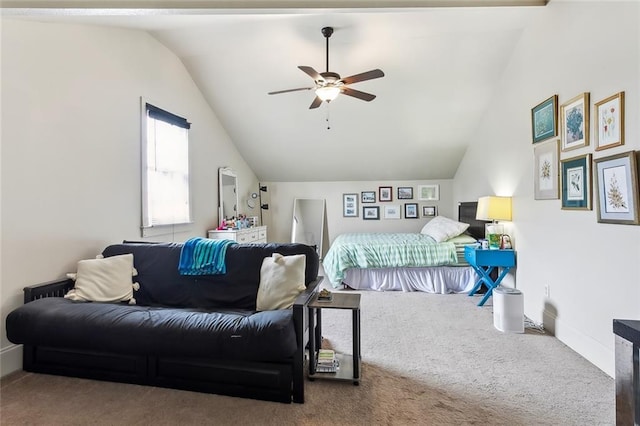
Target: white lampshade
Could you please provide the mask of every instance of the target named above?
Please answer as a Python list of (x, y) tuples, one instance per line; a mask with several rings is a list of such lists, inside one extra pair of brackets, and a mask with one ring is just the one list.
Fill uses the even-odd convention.
[(340, 88), (335, 86), (325, 86), (319, 88), (315, 90), (316, 95), (323, 101), (329, 102), (333, 100), (338, 96), (340, 92)]
[(476, 219), (481, 220), (487, 220), (496, 221), (501, 220), (512, 221), (512, 201), (511, 197), (486, 196), (478, 198), (478, 202), (476, 215)]

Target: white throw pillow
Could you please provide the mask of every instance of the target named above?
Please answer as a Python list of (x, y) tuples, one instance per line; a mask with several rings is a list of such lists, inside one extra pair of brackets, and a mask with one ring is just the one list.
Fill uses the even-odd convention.
[(75, 286), (64, 297), (76, 301), (113, 302), (127, 301), (134, 305), (133, 290), (139, 288), (137, 283), (132, 283), (132, 277), (137, 275), (133, 261), (133, 254), (125, 254), (116, 256), (78, 261), (77, 274), (68, 274), (69, 277), (75, 280)]
[(466, 231), (470, 224), (460, 222), (441, 216), (437, 216), (432, 219), (422, 228), (421, 233), (432, 237), (437, 242), (442, 242), (459, 235)]
[(300, 255), (284, 256), (278, 253), (274, 253), (271, 257), (264, 258), (261, 268), (260, 275), (260, 282), (257, 297), (256, 305), (258, 311), (274, 310), (279, 309), (287, 309), (291, 307), (299, 294), (305, 290), (305, 278), (306, 256)]

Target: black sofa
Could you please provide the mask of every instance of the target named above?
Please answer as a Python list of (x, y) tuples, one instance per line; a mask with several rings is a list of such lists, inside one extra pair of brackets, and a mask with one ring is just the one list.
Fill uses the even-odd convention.
[[(102, 254), (106, 257), (132, 252), (140, 289), (134, 293), (136, 304), (114, 303), (74, 302), (63, 297), (75, 284), (70, 280), (61, 280), (24, 288), (25, 304), (11, 312), (6, 319), (7, 335), (11, 342), (24, 345), (23, 368), (27, 371), (174, 388), (284, 402), (304, 403), (305, 347), (308, 342), (308, 305), (323, 277), (318, 277), (319, 261), (315, 248), (301, 244), (241, 244), (228, 246), (226, 254), (226, 273), (222, 275), (184, 276), (179, 274), (178, 267), (182, 243), (125, 243), (108, 246)], [(291, 309), (256, 312), (256, 299), (263, 259), (275, 253), (285, 255), (302, 254), (306, 256), (305, 282), (307, 289), (299, 295)]]

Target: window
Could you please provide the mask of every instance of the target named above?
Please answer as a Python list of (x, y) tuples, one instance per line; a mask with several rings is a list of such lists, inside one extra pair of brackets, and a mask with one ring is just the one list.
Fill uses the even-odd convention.
[(142, 134), (142, 220), (143, 236), (146, 236), (145, 229), (168, 225), (186, 224), (191, 222), (189, 172), (189, 154), (188, 131), (191, 125), (186, 119), (159, 108), (143, 101)]

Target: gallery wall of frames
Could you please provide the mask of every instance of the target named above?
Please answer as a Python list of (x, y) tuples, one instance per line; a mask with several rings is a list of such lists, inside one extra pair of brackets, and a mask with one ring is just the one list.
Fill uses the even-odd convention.
[(640, 163), (640, 151), (625, 150), (625, 92), (621, 91), (591, 104), (590, 92), (580, 93), (559, 105), (558, 95), (553, 95), (531, 109), (532, 137), (534, 152), (534, 199), (539, 200), (561, 200), (561, 210), (592, 210), (594, 205), (597, 212), (597, 221), (603, 223), (639, 225), (639, 200), (638, 167)]
[(354, 193), (343, 193), (343, 217), (361, 218), (365, 220), (377, 220), (386, 219), (390, 220), (428, 218), (438, 216), (437, 205), (428, 202), (440, 200), (439, 185), (433, 183), (432, 185), (406, 186), (380, 186), (376, 189)]

